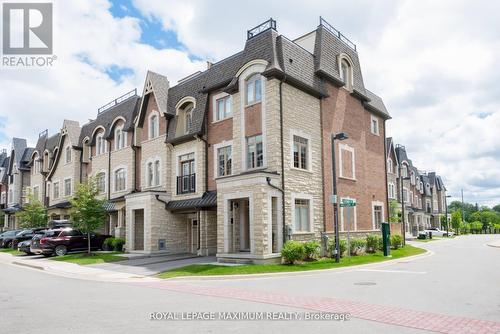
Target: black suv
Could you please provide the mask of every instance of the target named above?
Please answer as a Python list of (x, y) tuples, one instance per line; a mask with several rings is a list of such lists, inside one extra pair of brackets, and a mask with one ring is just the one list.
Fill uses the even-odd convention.
[[(46, 231), (43, 237), (38, 240), (33, 239), (31, 248), (33, 253), (37, 253), (37, 247), (45, 257), (54, 255), (61, 256), (65, 255), (71, 251), (82, 251), (87, 249), (88, 245), (88, 240), (87, 235), (85, 235), (79, 231), (71, 228), (62, 228), (64, 229), (50, 230)], [(111, 237), (110, 235), (90, 234), (90, 244), (91, 250), (101, 250), (105, 239)]]
[(21, 230), (9, 230), (11, 231), (2, 232), (4, 233), (0, 234), (0, 248), (10, 248), (12, 243), (12, 241), (19, 232), (21, 232)]
[(34, 235), (44, 230), (46, 230), (46, 228), (36, 228), (32, 229), (27, 229), (20, 232), (12, 239), (11, 246), (13, 249), (17, 249), (17, 247), (18, 243), (23, 241), (30, 240), (32, 239)]

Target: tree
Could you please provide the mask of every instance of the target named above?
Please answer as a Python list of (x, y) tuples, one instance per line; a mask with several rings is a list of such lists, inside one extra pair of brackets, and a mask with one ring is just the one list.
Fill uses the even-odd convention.
[(498, 213), (500, 214), (500, 204), (496, 205), (492, 208), (492, 209)]
[(440, 218), (441, 225), (443, 230), (447, 230), (448, 226), (448, 220), (446, 215), (442, 215)]
[(399, 215), (398, 202), (395, 200), (390, 200), (389, 203), (389, 211), (390, 209), (389, 216), (389, 222), (394, 223), (400, 222), (399, 221)]
[(95, 180), (91, 178), (85, 183), (78, 184), (74, 198), (70, 201), (72, 205), (71, 218), (74, 227), (87, 235), (88, 245), (87, 253), (90, 254), (90, 236), (95, 230), (103, 225), (105, 220), (106, 214), (104, 207), (105, 201), (97, 198), (99, 192)]
[[(475, 204), (469, 203), (464, 203), (463, 206), (464, 215), (463, 220), (467, 221), (467, 222), (471, 221), (471, 215), (475, 212), (479, 210), (477, 209)], [(459, 201), (454, 201), (449, 204), (449, 211), (451, 212), (459, 210), (461, 211), (462, 209), (462, 203)]]
[(461, 211), (457, 211), (459, 210), (452, 212), (451, 217), (451, 226), (457, 231), (457, 235), (459, 230), (462, 225), (462, 218)]
[(23, 206), (22, 210), (18, 211), (16, 215), (20, 222), (20, 228), (34, 228), (45, 227), (47, 224), (47, 216), (46, 211), (42, 203), (32, 195), (28, 193), (28, 203)]

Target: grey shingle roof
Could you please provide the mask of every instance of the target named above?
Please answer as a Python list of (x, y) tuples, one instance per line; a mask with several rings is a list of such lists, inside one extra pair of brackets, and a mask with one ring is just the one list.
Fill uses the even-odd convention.
[(27, 148), (27, 144), (26, 139), (18, 138), (14, 137), (12, 140), (12, 149), (14, 152), (13, 157), (14, 155), (14, 161), (19, 167), (25, 149)]
[(69, 120), (64, 120), (63, 124), (63, 128), (66, 129), (68, 137), (72, 145), (77, 146), (78, 146), (81, 129), (79, 123), (80, 122)]
[[(99, 126), (104, 127), (106, 131), (105, 136), (109, 137), (113, 130), (111, 127), (112, 122), (119, 116), (123, 117), (126, 120), (124, 128), (125, 131), (130, 131), (134, 126), (133, 122), (136, 115), (138, 104), (140, 100), (139, 96), (134, 96), (127, 99), (97, 115), (96, 119), (83, 125), (79, 137), (78, 146), (83, 146), (83, 141), (86, 137), (90, 138), (94, 130)], [(93, 143), (94, 139), (92, 137), (91, 142)]]
[(391, 118), (381, 98), (372, 92), (366, 89), (367, 96), (369, 97), (370, 101), (366, 102), (365, 101), (365, 106), (374, 111), (380, 114), (385, 118)]
[(396, 149), (396, 154), (399, 162), (405, 161), (409, 161), (405, 148), (402, 146), (397, 146)]

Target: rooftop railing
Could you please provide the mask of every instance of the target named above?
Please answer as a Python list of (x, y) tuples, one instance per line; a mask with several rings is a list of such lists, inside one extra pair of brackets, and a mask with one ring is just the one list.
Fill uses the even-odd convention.
[(356, 45), (340, 32), (329, 23), (320, 16), (320, 25), (324, 27), (345, 44), (349, 47), (355, 51), (357, 51), (356, 46)]
[(105, 105), (99, 108), (98, 109), (98, 114), (100, 114), (109, 109), (130, 98), (130, 97), (137, 96), (137, 89), (134, 89), (117, 98)]
[(267, 30), (272, 29), (276, 30), (276, 22), (274, 19), (270, 18), (270, 19), (251, 29), (247, 31), (247, 39), (250, 39), (258, 35)]

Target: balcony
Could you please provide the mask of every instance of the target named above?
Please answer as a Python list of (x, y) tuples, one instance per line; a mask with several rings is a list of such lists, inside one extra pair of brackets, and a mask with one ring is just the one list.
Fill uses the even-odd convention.
[(177, 195), (193, 193), (195, 192), (196, 182), (196, 174), (187, 174), (189, 175), (185, 175), (179, 176), (177, 178)]

